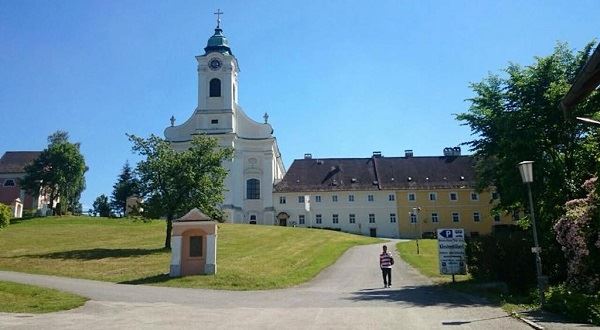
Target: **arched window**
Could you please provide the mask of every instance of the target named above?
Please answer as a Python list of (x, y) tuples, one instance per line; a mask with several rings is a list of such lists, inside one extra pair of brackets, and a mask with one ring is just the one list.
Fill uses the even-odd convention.
[(257, 179), (251, 179), (247, 180), (247, 199), (260, 199), (260, 181)]
[(210, 80), (210, 89), (209, 96), (212, 97), (221, 97), (221, 82), (219, 79), (215, 78), (214, 78)]

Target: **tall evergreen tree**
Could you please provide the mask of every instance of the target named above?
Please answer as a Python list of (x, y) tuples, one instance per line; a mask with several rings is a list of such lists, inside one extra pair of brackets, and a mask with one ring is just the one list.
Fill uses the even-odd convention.
[(134, 171), (130, 166), (128, 160), (124, 165), (121, 172), (118, 177), (117, 182), (113, 186), (113, 191), (111, 197), (110, 205), (112, 209), (116, 214), (120, 214), (124, 215), (126, 211), (126, 201), (128, 197), (135, 195), (139, 195), (139, 181), (135, 175)]

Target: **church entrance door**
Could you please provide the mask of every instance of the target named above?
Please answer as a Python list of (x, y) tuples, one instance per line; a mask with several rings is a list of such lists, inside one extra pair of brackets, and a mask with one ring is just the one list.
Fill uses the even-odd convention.
[(282, 226), (287, 226), (287, 218), (280, 218), (279, 221), (279, 225)]

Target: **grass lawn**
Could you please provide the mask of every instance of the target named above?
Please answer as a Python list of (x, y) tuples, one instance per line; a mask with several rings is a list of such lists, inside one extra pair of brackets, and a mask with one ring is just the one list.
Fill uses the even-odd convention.
[(0, 312), (19, 313), (45, 313), (71, 309), (81, 306), (86, 302), (86, 298), (52, 289), (48, 289), (30, 285), (21, 284), (10, 282), (0, 281)]
[[(423, 274), (430, 278), (437, 283), (444, 283), (452, 281), (452, 275), (440, 275), (439, 268), (439, 261), (437, 240), (433, 239), (419, 239), (420, 254), (416, 254), (416, 243), (414, 240), (406, 242), (399, 242), (396, 247), (398, 252), (402, 258), (404, 260)], [(455, 278), (456, 282), (470, 280), (470, 275), (456, 275)]]
[(396, 245), (397, 251), (404, 260), (424, 275), (430, 278), (436, 283), (457, 290), (486, 297), (489, 301), (501, 305), (504, 310), (511, 312), (519, 310), (530, 309), (534, 307), (531, 303), (532, 297), (513, 295), (497, 285), (487, 285), (483, 283), (479, 283), (472, 279), (470, 275), (455, 275), (456, 283), (452, 283), (452, 279), (451, 275), (440, 275), (439, 270), (439, 261), (437, 240), (433, 239), (424, 239), (419, 240), (420, 254), (416, 255), (416, 244), (414, 240), (406, 242), (401, 242)]
[(0, 232), (0, 269), (31, 273), (46, 274), (116, 282), (154, 284), (163, 286), (194, 287), (241, 290), (283, 288), (295, 285), (311, 279), (323, 269), (331, 264), (349, 248), (355, 245), (377, 243), (378, 239), (325, 230), (251, 225), (220, 224), (218, 234), (217, 263), (217, 274), (213, 276), (195, 276), (173, 279), (167, 277), (171, 252), (163, 249), (165, 222), (156, 220), (146, 223), (140, 221), (84, 217), (50, 217), (16, 221)]

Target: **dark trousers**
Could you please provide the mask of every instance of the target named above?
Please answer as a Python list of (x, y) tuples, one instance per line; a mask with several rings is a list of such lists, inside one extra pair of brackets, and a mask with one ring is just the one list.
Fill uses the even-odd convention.
[(390, 285), (392, 284), (392, 280), (391, 273), (392, 269), (390, 268), (381, 268), (383, 278), (384, 286)]

